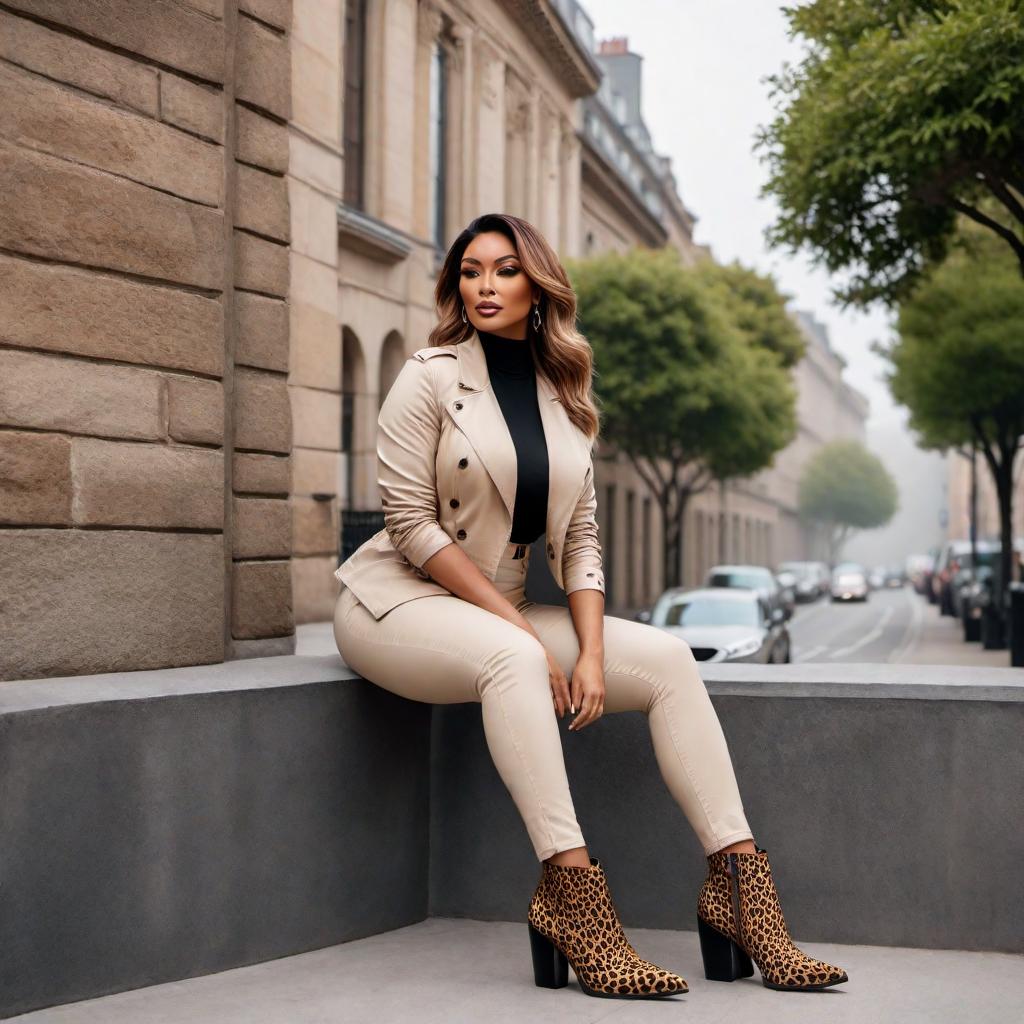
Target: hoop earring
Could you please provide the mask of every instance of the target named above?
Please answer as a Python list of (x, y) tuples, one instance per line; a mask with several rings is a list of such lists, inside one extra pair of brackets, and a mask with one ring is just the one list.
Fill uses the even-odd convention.
[(466, 313), (466, 309), (464, 305), (462, 307), (461, 318), (463, 323), (468, 323), (468, 319)]
[(538, 303), (534, 308), (533, 325), (534, 329), (539, 332), (542, 326), (542, 322)]

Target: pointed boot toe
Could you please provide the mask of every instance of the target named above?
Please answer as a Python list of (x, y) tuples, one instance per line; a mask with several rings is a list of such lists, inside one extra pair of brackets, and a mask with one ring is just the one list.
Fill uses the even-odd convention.
[(709, 980), (730, 981), (753, 975), (753, 964), (757, 965), (765, 987), (780, 990), (818, 990), (848, 981), (848, 973), (842, 968), (809, 956), (793, 943), (784, 918), (765, 849), (758, 848), (756, 853), (714, 853), (708, 856), (709, 871), (698, 898), (697, 914), (699, 935), (706, 976)]
[(530, 904), (528, 919), (536, 985), (543, 987), (563, 987), (567, 982), (567, 967), (571, 965), (582, 991), (588, 995), (606, 998), (660, 998), (689, 991), (684, 978), (640, 957), (626, 936), (611, 897), (603, 867), (592, 857), (588, 868), (543, 864), (542, 875)]

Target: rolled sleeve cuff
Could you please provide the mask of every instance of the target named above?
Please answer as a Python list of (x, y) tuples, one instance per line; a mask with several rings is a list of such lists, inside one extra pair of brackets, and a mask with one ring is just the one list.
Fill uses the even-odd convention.
[(564, 590), (567, 595), (578, 590), (587, 589), (594, 589), (604, 593), (605, 587), (603, 571), (594, 569), (574, 570), (565, 577), (565, 585)]
[(401, 545), (396, 545), (404, 556), (416, 567), (421, 569), (424, 565), (435, 553), (454, 541), (436, 521), (424, 523), (411, 531), (402, 541)]

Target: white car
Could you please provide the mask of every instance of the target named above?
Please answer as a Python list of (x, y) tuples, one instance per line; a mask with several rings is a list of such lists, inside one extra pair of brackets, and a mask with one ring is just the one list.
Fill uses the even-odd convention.
[(864, 569), (859, 563), (845, 562), (838, 565), (833, 569), (831, 581), (831, 601), (859, 600), (868, 601), (869, 583)]
[(790, 661), (791, 642), (782, 609), (770, 611), (762, 597), (754, 589), (714, 587), (688, 590), (669, 589), (657, 600), (646, 621), (681, 637), (688, 643), (696, 661), (731, 662), (784, 663)]

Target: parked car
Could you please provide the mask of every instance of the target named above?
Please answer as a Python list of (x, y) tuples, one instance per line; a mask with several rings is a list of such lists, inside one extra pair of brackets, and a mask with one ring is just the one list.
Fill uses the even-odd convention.
[(963, 597), (966, 589), (985, 568), (990, 572), (999, 565), (1001, 554), (1001, 545), (997, 542), (986, 542), (978, 541), (976, 545), (977, 562), (976, 567), (972, 568), (971, 554), (969, 550), (963, 555), (957, 558), (956, 568), (951, 571), (948, 587), (948, 596), (953, 615), (959, 618), (963, 617)]
[[(971, 545), (969, 540), (956, 539), (948, 541), (941, 547), (932, 579), (933, 592), (941, 615), (960, 617), (959, 589), (971, 576)], [(990, 565), (997, 563), (1000, 556), (1001, 546), (998, 541), (978, 539), (976, 545), (979, 565), (985, 564)]]
[(896, 589), (901, 588), (907, 583), (907, 575), (905, 570), (901, 565), (894, 564), (886, 567), (884, 574), (884, 587), (891, 589)]
[(787, 571), (783, 571), (775, 574), (776, 579), (780, 587), (782, 604), (787, 619), (791, 618), (795, 610), (796, 600), (796, 591), (797, 577), (792, 573)]
[(859, 563), (851, 562), (838, 563), (832, 573), (830, 598), (832, 602), (839, 601), (853, 600), (868, 601), (869, 587), (866, 571)]
[(771, 611), (757, 591), (749, 588), (712, 587), (687, 589), (673, 588), (662, 594), (646, 618), (651, 624), (680, 636), (688, 643), (697, 661), (726, 662), (785, 663), (791, 659), (791, 642), (782, 609)]
[(905, 561), (905, 575), (917, 593), (926, 596), (928, 589), (928, 582), (934, 563), (934, 556), (930, 554), (913, 554), (908, 556)]
[(960, 596), (960, 614), (965, 642), (976, 642), (981, 640), (981, 620), (985, 609), (993, 600), (993, 589), (996, 573), (991, 565), (980, 565), (977, 570), (974, 580), (969, 580), (962, 586)]
[(778, 608), (784, 612), (784, 618), (788, 619), (792, 613), (787, 611), (781, 587), (771, 570), (765, 567), (751, 564), (724, 564), (711, 567), (706, 576), (705, 587), (743, 587), (756, 590), (763, 598), (770, 610)]
[(824, 595), (828, 587), (828, 570), (821, 562), (809, 561), (787, 561), (779, 564), (777, 575), (781, 576), (784, 572), (793, 574), (796, 578), (795, 589), (795, 599), (798, 603), (813, 601)]

